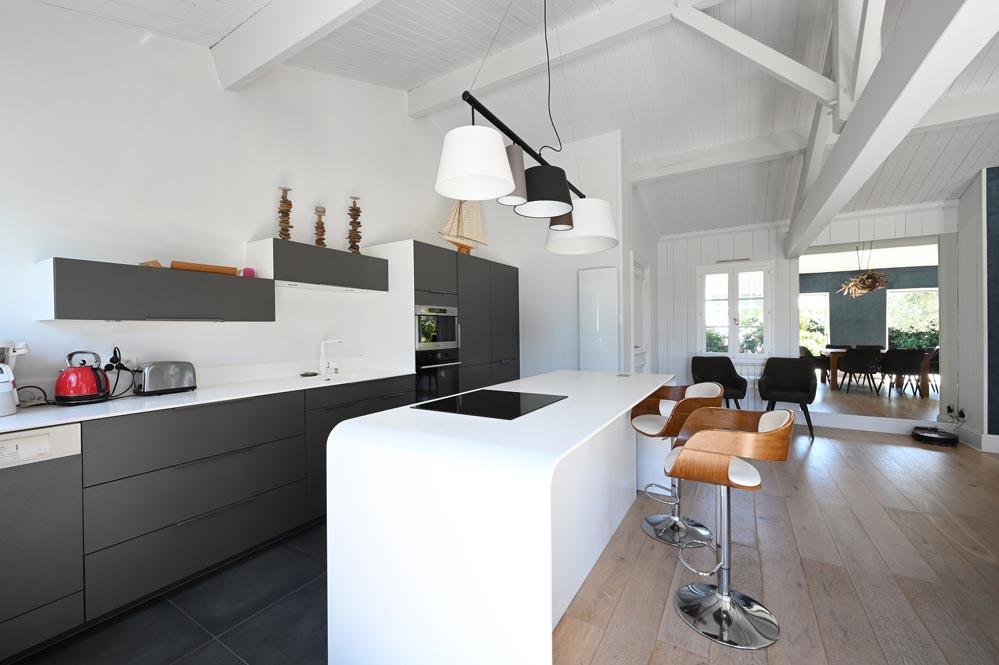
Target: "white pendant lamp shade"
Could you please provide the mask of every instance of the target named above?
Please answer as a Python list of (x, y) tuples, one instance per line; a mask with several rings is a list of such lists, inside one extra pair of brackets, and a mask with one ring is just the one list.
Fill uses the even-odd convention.
[(619, 244), (616, 225), (609, 202), (601, 199), (586, 198), (574, 201), (572, 213), (573, 228), (563, 231), (548, 230), (546, 244), (547, 251), (557, 254), (570, 255), (592, 254), (612, 249)]
[(435, 190), (440, 194), (451, 199), (474, 201), (493, 199), (510, 194), (515, 185), (501, 133), (490, 127), (470, 125), (453, 129), (445, 135), (440, 160)]
[(499, 197), (496, 201), (502, 205), (511, 206), (517, 206), (527, 202), (523, 148), (515, 144), (510, 144), (506, 149), (509, 164), (515, 185), (514, 189), (508, 195)]

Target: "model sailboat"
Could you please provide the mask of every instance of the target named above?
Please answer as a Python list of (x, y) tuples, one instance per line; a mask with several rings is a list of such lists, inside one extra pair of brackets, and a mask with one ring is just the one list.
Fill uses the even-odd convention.
[(471, 250), (486, 244), (482, 228), (480, 203), (476, 201), (457, 200), (446, 223), (440, 232), (446, 240), (455, 245), (461, 254), (470, 254)]

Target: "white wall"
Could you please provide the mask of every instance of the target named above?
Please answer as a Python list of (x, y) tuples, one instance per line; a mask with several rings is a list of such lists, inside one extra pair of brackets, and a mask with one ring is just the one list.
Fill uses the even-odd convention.
[(193, 360), (198, 367), (253, 362), (316, 362), (321, 338), (346, 338), (344, 353), (363, 352), (358, 329), (364, 313), (364, 296), (279, 289), (276, 324), (30, 322), (31, 265), (44, 258), (58, 256), (130, 263), (153, 259), (174, 259), (243, 266), (246, 242), (276, 234), (277, 186), (292, 186), (294, 240), (312, 241), (313, 206), (326, 204), (328, 244), (345, 249), (347, 195), (361, 196), (363, 246), (414, 237), (434, 242), (448, 203), (433, 191), (441, 131), (425, 123), (408, 119), (402, 92), (291, 68), (279, 68), (239, 93), (221, 91), (208, 49), (99, 22), (39, 4), (0, 0), (0, 87), (3, 91), (0, 132), (0, 233), (4, 250), (0, 270), (0, 339), (27, 340), (33, 351), (17, 363), (20, 382), (54, 377), (66, 352), (84, 347), (106, 354), (114, 344), (140, 359), (172, 358)]
[(960, 200), (958, 208), (958, 310), (960, 325), (958, 356), (957, 398), (958, 406), (966, 411), (967, 421), (960, 430), (961, 439), (982, 448), (983, 435), (987, 432), (986, 337), (987, 312), (985, 286), (986, 253), (985, 232), (985, 176), (983, 170), (972, 182)]
[[(657, 249), (659, 234), (648, 215), (641, 214), (637, 195), (630, 181), (630, 176), (625, 170), (622, 174), (622, 207), (624, 223), (621, 248), (622, 280), (622, 317), (623, 321), (622, 368), (634, 371), (634, 360), (633, 301), (636, 308), (640, 304), (633, 299), (634, 282), (633, 263), (637, 262), (647, 268), (647, 284), (649, 305), (647, 349), (644, 372), (659, 372), (659, 258)], [(631, 160), (625, 155), (624, 164), (630, 164)], [(663, 370), (671, 373), (670, 367)]]
[[(599, 267), (617, 267), (621, 279), (621, 247), (597, 254), (578, 256), (564, 256), (549, 253), (544, 249), (548, 219), (529, 219), (516, 215), (512, 209), (492, 202), (482, 202), (483, 219), (488, 245), (475, 253), (484, 257), (517, 266), (520, 270), (521, 372), (524, 377), (560, 369), (579, 369), (577, 273), (581, 269)], [(569, 179), (587, 195), (609, 200), (620, 228), (622, 224), (621, 188), (622, 184), (620, 132), (612, 132), (566, 145), (561, 154), (544, 153), (544, 158), (566, 170)]]

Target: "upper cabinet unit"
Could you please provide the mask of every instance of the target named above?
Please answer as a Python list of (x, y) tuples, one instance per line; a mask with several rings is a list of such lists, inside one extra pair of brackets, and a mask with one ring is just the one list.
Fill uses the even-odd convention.
[(36, 320), (165, 320), (270, 322), (275, 320), (274, 284), (272, 280), (63, 258), (51, 258), (36, 265)]
[[(457, 253), (453, 250), (416, 241), (414, 248), (415, 290), (436, 294), (458, 294), (458, 282)], [(422, 302), (418, 304), (437, 304), (439, 303)]]
[(490, 297), (491, 325), (491, 357), (493, 362), (508, 362), (519, 359), (519, 278), (517, 268), (497, 263), (491, 263)]
[(474, 365), (491, 362), (492, 357), (491, 342), (492, 335), (491, 310), (491, 267), (493, 263), (484, 259), (467, 255), (457, 255), (458, 277), (458, 305), (460, 333), (459, 335), (461, 360), (464, 365)]
[(249, 243), (247, 250), (248, 265), (254, 268), (259, 276), (276, 280), (279, 285), (342, 291), (389, 291), (388, 260), (339, 250), (272, 238)]

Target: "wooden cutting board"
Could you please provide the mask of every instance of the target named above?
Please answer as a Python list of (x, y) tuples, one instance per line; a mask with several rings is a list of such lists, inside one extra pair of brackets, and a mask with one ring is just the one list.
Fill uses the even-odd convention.
[(171, 261), (170, 265), (170, 269), (204, 272), (231, 275), (236, 275), (238, 272), (238, 268), (234, 267), (176, 261)]

